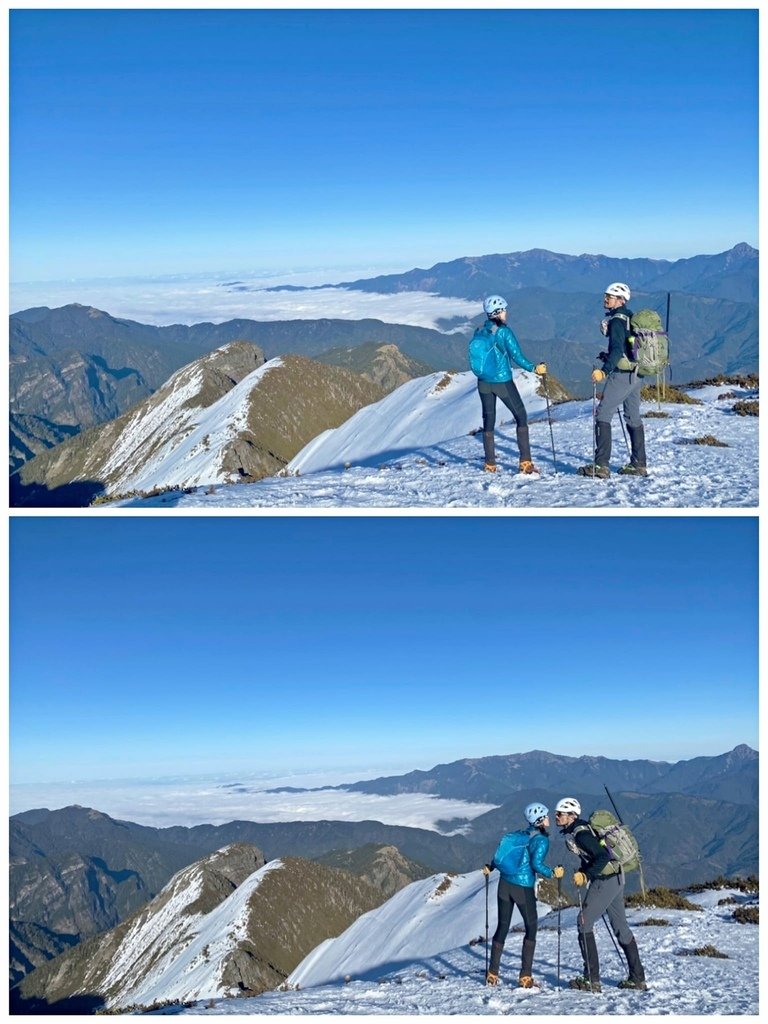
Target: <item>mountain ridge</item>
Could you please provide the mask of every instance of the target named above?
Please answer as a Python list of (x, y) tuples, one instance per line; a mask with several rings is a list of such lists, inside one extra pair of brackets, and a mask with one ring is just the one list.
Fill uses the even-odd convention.
[(460, 371), (467, 366), (466, 346), (473, 327), (481, 320), (480, 299), (493, 290), (509, 296), (511, 322), (525, 352), (546, 363), (572, 394), (587, 395), (590, 366), (602, 344), (599, 334), (600, 297), (608, 279), (630, 278), (634, 301), (666, 314), (668, 296), (671, 292), (671, 379), (680, 384), (721, 373), (752, 373), (758, 367), (758, 252), (743, 242), (723, 254), (685, 258), (676, 262), (557, 254), (544, 250), (461, 259), (438, 264), (429, 271), (416, 270), (332, 286), (390, 293), (406, 290), (470, 297), (478, 303), (478, 315), (469, 322), (460, 318), (438, 330), (370, 319), (350, 320), (319, 319), (263, 322), (240, 318), (217, 324), (149, 326), (78, 303), (52, 309), (43, 305), (11, 314), (9, 396), (15, 428), (11, 464), (16, 469), (34, 453), (42, 452), (73, 427), (79, 430), (113, 419), (158, 389), (178, 368), (231, 341), (249, 341), (260, 346), (268, 359), (292, 353), (311, 358), (330, 351), (393, 343), (408, 358), (441, 371)]
[[(415, 268), (402, 274), (392, 274), (343, 282), (336, 286), (383, 293), (403, 291), (435, 291), (441, 295), (480, 301), (484, 294), (517, 290), (526, 287), (539, 287), (569, 292), (580, 291), (602, 293), (609, 280), (629, 281), (632, 292), (681, 291), (747, 302), (758, 302), (758, 250), (742, 242), (721, 253), (688, 257), (672, 261), (640, 257), (611, 257), (599, 254), (570, 255), (540, 248), (514, 252), (462, 257), (438, 263), (427, 269)], [(734, 271), (743, 275), (735, 279)]]
[(111, 1009), (126, 1009), (172, 999), (202, 999), (259, 992), (275, 988), (311, 950), (328, 938), (340, 933), (359, 916), (383, 902), (383, 894), (355, 875), (296, 857), (266, 862), (259, 849), (247, 844), (231, 844), (180, 870), (155, 898), (109, 932), (102, 933), (36, 970), (12, 991), (17, 1011), (28, 1013), (58, 1007), (74, 1013), (78, 1002), (93, 1010), (98, 1003)]
[(265, 360), (261, 349), (247, 342), (232, 342), (177, 370), (162, 387), (118, 418), (80, 434), (25, 463), (11, 479), (11, 503), (15, 506), (46, 503), (52, 498), (57, 505), (82, 504), (82, 488), (90, 488), (90, 498), (152, 492), (159, 487), (185, 487), (255, 480), (278, 473), (313, 436), (339, 425), (360, 408), (383, 397), (380, 386), (341, 367), (328, 366), (294, 355)]

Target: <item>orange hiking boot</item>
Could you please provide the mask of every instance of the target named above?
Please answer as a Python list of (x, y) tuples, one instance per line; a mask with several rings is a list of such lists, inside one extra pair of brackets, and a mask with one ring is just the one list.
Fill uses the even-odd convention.
[(494, 473), (497, 471), (497, 467), (495, 463), (486, 463), (484, 467), (485, 471)]
[(489, 971), (486, 977), (486, 984), (495, 986), (499, 983), (499, 978), (498, 974), (493, 973)]
[(519, 472), (526, 475), (533, 474), (539, 474), (539, 471), (532, 461), (528, 460), (521, 460), (519, 466)]
[(519, 978), (519, 987), (528, 989), (533, 988), (537, 988), (539, 987), (538, 983), (534, 980), (532, 976), (526, 975), (521, 975)]

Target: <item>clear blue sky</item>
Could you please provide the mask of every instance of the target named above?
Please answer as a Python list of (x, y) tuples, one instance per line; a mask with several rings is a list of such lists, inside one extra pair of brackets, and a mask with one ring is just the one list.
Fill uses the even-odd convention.
[(11, 12), (11, 182), (12, 280), (19, 282), (68, 278), (363, 265), (408, 268), (466, 256), (542, 247), (562, 252), (673, 258), (723, 251), (741, 240), (757, 246), (757, 10), (686, 10), (15, 10)]
[(236, 517), (230, 518), (16, 517), (11, 520), (11, 742), (13, 783), (230, 770), (308, 770), (382, 763), (425, 768), (454, 759), (531, 750), (670, 760), (724, 752), (742, 741), (757, 747), (757, 527), (753, 517)]

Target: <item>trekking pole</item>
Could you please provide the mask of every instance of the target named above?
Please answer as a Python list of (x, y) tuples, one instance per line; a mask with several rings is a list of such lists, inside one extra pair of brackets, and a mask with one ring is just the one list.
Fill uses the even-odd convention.
[[(646, 889), (644, 875), (642, 858), (638, 847), (637, 854), (641, 888), (643, 899), (645, 901)], [(617, 818), (622, 826), (624, 823), (622, 816), (607, 786), (604, 783), (604, 788), (616, 815)]]
[[(585, 963), (588, 983), (589, 981), (590, 991), (592, 987), (591, 970), (589, 956), (589, 952), (587, 947), (586, 932), (582, 931), (581, 933), (583, 944), (583, 955)], [(577, 892), (579, 900), (580, 914), (580, 923), (583, 929), (584, 922), (583, 911), (583, 902), (581, 894), (580, 887), (577, 887)]]
[[(665, 332), (667, 339), (667, 361), (669, 358), (669, 334), (670, 304), (671, 294), (669, 291), (667, 294)], [(661, 385), (664, 397), (666, 399), (666, 367), (664, 367), (661, 372)], [(670, 379), (671, 377), (671, 363), (670, 365)], [(657, 383), (657, 395), (658, 393), (658, 381)]]
[(621, 409), (619, 409), (618, 413), (624, 439), (628, 457), (631, 459), (631, 453), (626, 431), (622, 414)]
[(605, 915), (602, 915), (602, 919), (605, 925), (617, 954), (620, 964), (623, 970), (624, 963), (615, 937), (609, 925)]
[(557, 475), (557, 467), (553, 431), (552, 419), (550, 409), (550, 403), (547, 384), (547, 376), (545, 373), (542, 377), (547, 410), (547, 416), (549, 424), (553, 457), (554, 469), (555, 475)]
[(597, 385), (593, 380), (593, 464), (596, 464), (597, 454), (597, 428), (596, 430), (597, 422), (596, 417), (597, 399), (596, 395)]
[(488, 948), (489, 930), (489, 876), (485, 874), (485, 979), (487, 985), (488, 967), (488, 960), (489, 952)]
[(561, 888), (562, 878), (558, 876), (557, 885), (558, 904), (557, 927), (557, 989), (559, 994), (560, 986), (560, 963), (561, 941), (561, 907), (562, 899)]

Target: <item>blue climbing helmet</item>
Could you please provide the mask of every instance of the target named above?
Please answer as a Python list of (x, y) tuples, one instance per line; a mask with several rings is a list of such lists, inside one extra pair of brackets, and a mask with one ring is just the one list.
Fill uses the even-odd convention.
[(483, 304), (483, 309), (487, 316), (492, 316), (508, 307), (505, 299), (499, 295), (494, 294), (485, 298)]
[(549, 812), (547, 807), (541, 803), (534, 802), (526, 806), (524, 813), (525, 817), (530, 824), (534, 825), (541, 819), (548, 816)]

